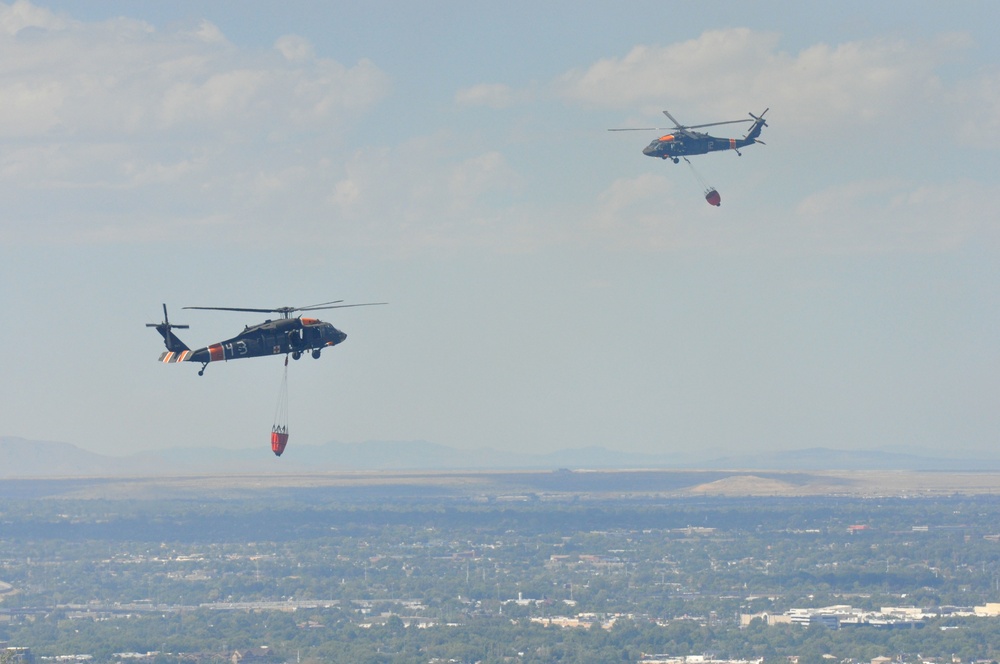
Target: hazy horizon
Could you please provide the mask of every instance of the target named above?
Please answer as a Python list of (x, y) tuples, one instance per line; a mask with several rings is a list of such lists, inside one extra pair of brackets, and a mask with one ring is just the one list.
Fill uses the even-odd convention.
[(236, 449), (206, 446), (167, 448), (122, 455), (103, 455), (66, 443), (0, 437), (0, 477), (11, 479), (47, 478), (142, 477), (266, 474), (288, 477), (347, 472), (427, 473), (480, 472), (683, 472), (736, 471), (744, 473), (817, 473), (839, 472), (886, 473), (886, 482), (894, 485), (893, 473), (935, 472), (995, 475), (1000, 469), (1000, 457), (969, 458), (874, 450), (840, 451), (828, 448), (808, 448), (763, 454), (756, 453), (726, 456), (629, 453), (601, 448), (566, 449), (536, 453), (519, 453), (494, 449), (462, 450), (424, 441), (376, 441), (289, 446), (279, 460), (265, 444)]

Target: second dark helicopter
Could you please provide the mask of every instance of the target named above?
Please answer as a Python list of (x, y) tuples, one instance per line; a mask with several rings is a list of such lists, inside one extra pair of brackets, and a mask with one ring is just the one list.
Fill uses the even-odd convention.
[(743, 139), (715, 137), (692, 129), (727, 124), (750, 122), (751, 120), (734, 120), (689, 126), (681, 125), (667, 110), (662, 111), (676, 126), (668, 128), (625, 128), (609, 129), (609, 131), (646, 131), (663, 130), (671, 132), (654, 139), (643, 151), (644, 155), (666, 159), (670, 159), (675, 163), (679, 163), (681, 157), (704, 154), (714, 151), (733, 150), (740, 154), (740, 148), (762, 142), (758, 138), (763, 127), (767, 126), (764, 116), (769, 108), (758, 116), (750, 114), (753, 123), (747, 135)]
[(292, 313), (328, 309), (378, 305), (386, 303), (339, 304), (344, 300), (338, 300), (303, 307), (255, 308), (213, 307), (183, 307), (188, 309), (213, 310), (280, 314), (281, 318), (246, 327), (241, 333), (227, 340), (198, 349), (192, 350), (173, 333), (172, 329), (186, 329), (190, 326), (169, 323), (166, 304), (163, 305), (164, 321), (158, 324), (150, 323), (146, 327), (154, 327), (163, 338), (166, 350), (158, 360), (164, 363), (199, 362), (203, 365), (197, 374), (203, 375), (206, 366), (211, 362), (284, 354), (289, 354), (295, 359), (299, 359), (304, 352), (311, 352), (312, 357), (318, 359), (323, 348), (336, 345), (344, 341), (347, 335), (329, 323), (301, 316), (292, 317)]

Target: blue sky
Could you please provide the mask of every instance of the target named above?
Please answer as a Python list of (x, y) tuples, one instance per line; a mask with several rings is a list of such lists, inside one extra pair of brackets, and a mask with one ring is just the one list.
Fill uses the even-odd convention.
[[(143, 323), (160, 321), (163, 301), (191, 347), (223, 340), (257, 317), (183, 310), (183, 306), (283, 306), (332, 300), (391, 302), (389, 306), (327, 312), (349, 339), (317, 362), (307, 358), (289, 367), (291, 444), (421, 439), (457, 447), (540, 451), (589, 446), (691, 457), (818, 446), (995, 457), (1000, 387), (997, 335), (1000, 306), (1000, 55), (994, 29), (1000, 14), (994, 3), (844, 2), (828, 8), (799, 3), (497, 3), (21, 2), (0, 5), (0, 324), (4, 330), (1, 435), (63, 441), (106, 454), (189, 446), (266, 447), (281, 374), (280, 357), (210, 366), (200, 379), (195, 366), (158, 364), (162, 343)], [(689, 124), (741, 118), (770, 106), (763, 146), (697, 158), (694, 166), (722, 195), (722, 207), (710, 207), (689, 169), (640, 154), (654, 133), (609, 133), (607, 127), (667, 125), (662, 108)], [(743, 135), (735, 125), (716, 128), (716, 135)]]

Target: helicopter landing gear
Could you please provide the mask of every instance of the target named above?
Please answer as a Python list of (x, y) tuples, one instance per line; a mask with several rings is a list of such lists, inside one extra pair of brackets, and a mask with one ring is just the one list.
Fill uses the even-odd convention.
[(291, 354), (293, 359), (298, 361), (301, 357), (301, 352), (299, 351), (293, 351)]
[(673, 163), (678, 164), (679, 162), (679, 158), (675, 157), (672, 157), (672, 159)]
[(311, 356), (315, 359), (319, 359), (321, 355), (321, 351), (319, 349), (315, 349), (311, 352)]
[(199, 377), (204, 375), (205, 368), (207, 367), (208, 362), (204, 362), (198, 372)]

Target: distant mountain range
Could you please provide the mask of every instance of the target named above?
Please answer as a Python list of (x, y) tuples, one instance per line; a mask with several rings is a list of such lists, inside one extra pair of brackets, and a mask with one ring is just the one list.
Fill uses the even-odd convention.
[(826, 471), (830, 470), (1000, 471), (1000, 459), (952, 459), (884, 451), (859, 451), (819, 448), (697, 459), (667, 454), (628, 453), (596, 447), (563, 450), (542, 454), (506, 452), (493, 449), (463, 450), (423, 441), (378, 441), (350, 444), (332, 442), (321, 445), (291, 445), (280, 460), (267, 447), (239, 449), (205, 448), (178, 448), (120, 456), (98, 455), (68, 443), (29, 440), (15, 437), (0, 437), (0, 478), (81, 477), (103, 477), (358, 471), (510, 470), (597, 469), (713, 469)]

